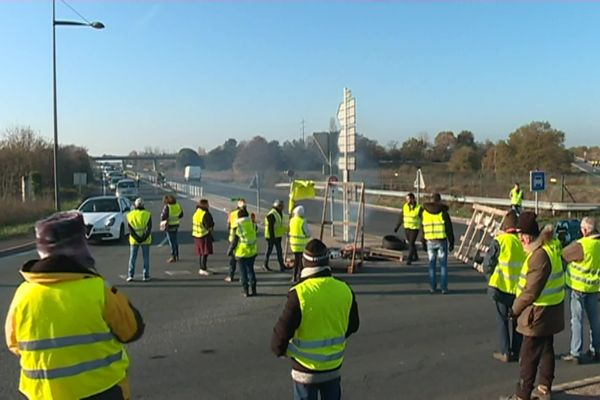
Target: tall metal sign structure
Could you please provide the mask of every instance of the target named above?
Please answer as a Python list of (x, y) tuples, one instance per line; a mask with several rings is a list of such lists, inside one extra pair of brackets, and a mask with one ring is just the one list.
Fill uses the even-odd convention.
[[(339, 168), (342, 173), (342, 180), (344, 184), (350, 182), (350, 171), (356, 170), (356, 159), (355, 155), (356, 149), (356, 100), (352, 96), (350, 89), (344, 88), (343, 99), (338, 109), (337, 116), (340, 126), (340, 131), (338, 139), (338, 145), (340, 153), (338, 164)], [(349, 234), (350, 208), (350, 193), (348, 193), (347, 185), (345, 184), (343, 192), (343, 241), (347, 243), (350, 239)]]

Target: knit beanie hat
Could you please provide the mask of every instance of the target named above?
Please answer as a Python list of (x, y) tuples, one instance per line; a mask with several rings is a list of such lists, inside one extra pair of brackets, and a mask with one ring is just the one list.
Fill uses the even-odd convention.
[(540, 233), (539, 226), (536, 220), (536, 213), (528, 211), (530, 212), (525, 212), (521, 213), (518, 219), (517, 229), (519, 233), (527, 234), (533, 236), (537, 237)]
[(318, 239), (311, 239), (307, 244), (304, 250), (302, 263), (304, 268), (310, 268), (320, 266), (329, 266), (329, 252), (327, 246), (323, 242)]
[(77, 262), (84, 267), (94, 269), (95, 261), (89, 250), (85, 236), (85, 229), (83, 217), (81, 213), (74, 211), (56, 213), (46, 219), (38, 221), (35, 226), (36, 240), (36, 245), (39, 256), (43, 259), (48, 257), (61, 255), (72, 258)]
[(514, 229), (512, 230), (517, 229), (518, 222), (518, 218), (514, 210), (511, 210), (505, 215), (504, 220), (502, 224), (501, 229), (506, 232), (507, 230)]

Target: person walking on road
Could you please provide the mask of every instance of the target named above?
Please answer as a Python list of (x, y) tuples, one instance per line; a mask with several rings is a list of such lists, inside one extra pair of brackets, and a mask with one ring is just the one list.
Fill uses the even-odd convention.
[(203, 276), (207, 276), (211, 274), (207, 267), (208, 256), (213, 254), (213, 238), (212, 233), (214, 229), (214, 221), (209, 209), (209, 204), (207, 199), (201, 199), (196, 206), (196, 210), (192, 218), (192, 235), (194, 239), (196, 255), (199, 257), (199, 275)]
[(267, 242), (267, 249), (265, 254), (264, 267), (265, 270), (270, 271), (269, 264), (269, 260), (274, 247), (276, 249), (278, 264), (279, 262), (279, 272), (285, 272), (285, 266), (283, 258), (282, 243), (282, 238), (284, 235), (286, 230), (283, 221), (283, 209), (284, 205), (281, 200), (276, 200), (273, 204), (273, 206), (266, 216), (265, 219), (265, 238)]
[(522, 335), (516, 331), (516, 321), (510, 319), (510, 311), (515, 299), (518, 281), (520, 277), (521, 269), (526, 258), (526, 254), (517, 234), (517, 227), (518, 219), (514, 211), (510, 211), (505, 217), (499, 234), (494, 238), (484, 259), (483, 266), (484, 272), (488, 278), (488, 294), (495, 303), (499, 345), (499, 351), (493, 352), (493, 358), (503, 362), (514, 361), (518, 359), (522, 341)]
[(329, 263), (328, 250), (324, 243), (317, 239), (313, 239), (305, 246), (302, 263), (301, 281), (290, 289), (284, 310), (273, 329), (271, 344), (272, 352), (278, 357), (290, 357), (292, 362), (293, 395), (295, 400), (316, 400), (320, 395), (320, 400), (341, 400), (341, 369), (348, 337), (359, 330), (359, 313), (354, 294), (348, 284), (333, 277)]
[[(237, 221), (239, 217), (238, 214), (241, 210), (246, 210), (246, 201), (241, 198), (237, 200), (237, 207), (229, 213), (227, 221), (228, 240), (231, 245), (235, 238), (234, 230), (236, 226)], [(229, 257), (229, 263), (228, 276), (224, 280), (227, 282), (233, 282), (234, 280), (237, 264), (237, 259), (232, 253)]]
[(448, 294), (448, 253), (454, 250), (454, 237), (453, 226), (448, 211), (448, 206), (441, 202), (441, 197), (439, 193), (432, 194), (432, 202), (425, 203), (420, 212), (420, 216), (422, 220), (424, 238), (427, 242), (427, 249), (429, 264), (429, 273), (430, 293), (437, 293), (437, 289), (436, 264), (439, 262), (441, 273), (441, 290), (442, 294)]
[(127, 216), (129, 231), (130, 254), (128, 270), (127, 283), (134, 280), (137, 258), (139, 250), (141, 247), (143, 259), (143, 281), (146, 282), (150, 280), (150, 247), (152, 239), (151, 235), (152, 227), (151, 213), (144, 208), (144, 202), (142, 198), (137, 198), (134, 203), (134, 209)]
[(179, 255), (178, 232), (181, 218), (183, 218), (183, 211), (180, 205), (177, 201), (174, 195), (165, 195), (163, 199), (164, 206), (161, 215), (161, 224), (164, 226), (171, 251), (171, 255), (167, 262), (171, 263), (179, 261)]
[(517, 215), (517, 216), (521, 213), (522, 205), (524, 194), (523, 190), (521, 188), (519, 183), (515, 183), (515, 184), (512, 190), (510, 191), (511, 209), (515, 211)]
[(407, 241), (408, 242), (409, 252), (406, 264), (410, 266), (413, 261), (418, 261), (418, 257), (416, 245), (416, 241), (421, 223), (420, 212), (421, 214), (421, 205), (416, 202), (415, 196), (413, 193), (409, 193), (406, 197), (406, 202), (404, 204), (394, 231), (396, 233), (403, 224)]
[[(553, 227), (549, 224), (540, 232), (535, 213), (531, 212), (524, 212), (519, 215), (518, 226), (519, 238), (524, 247), (527, 257), (524, 263), (517, 286), (516, 298), (511, 311), (511, 318), (517, 318), (517, 330), (524, 336), (520, 354), (520, 380), (515, 394), (502, 399), (515, 400), (528, 400), (535, 398), (542, 400), (550, 399), (555, 370), (554, 335), (564, 330), (564, 314), (565, 280), (562, 265), (560, 243), (553, 236)], [(534, 389), (535, 381), (539, 369), (539, 385)]]
[(292, 212), (292, 218), (290, 218), (289, 227), (289, 244), (294, 257), (292, 282), (295, 283), (299, 281), (302, 262), (302, 254), (306, 245), (310, 239), (310, 232), (308, 226), (304, 217), (305, 211), (303, 206), (296, 206)]
[(584, 335), (584, 312), (587, 316), (590, 327), (590, 347), (588, 353), (595, 362), (600, 362), (600, 318), (598, 312), (598, 298), (600, 290), (600, 236), (598, 232), (595, 219), (591, 217), (584, 217), (581, 222), (580, 227), (583, 237), (567, 246), (563, 251), (563, 258), (568, 264), (566, 271), (566, 283), (570, 291), (571, 327), (571, 336), (570, 353), (561, 358), (565, 361), (573, 362), (577, 364), (581, 362), (584, 355), (583, 349)]
[(128, 381), (129, 359), (124, 345), (140, 338), (144, 331), (144, 323), (140, 314), (123, 294), (105, 281), (95, 268), (95, 261), (88, 249), (85, 237), (85, 229), (82, 215), (76, 212), (62, 212), (38, 222), (35, 227), (37, 252), (41, 259), (25, 262), (20, 272), (25, 280), (17, 289), (7, 315), (5, 327), (6, 342), (10, 351), (19, 357), (21, 367), (19, 390), (26, 398), (33, 400), (61, 399), (128, 400), (132, 398)]
[(242, 286), (245, 297), (257, 296), (256, 283), (256, 277), (254, 268), (254, 264), (257, 253), (257, 226), (249, 215), (245, 208), (238, 211), (238, 218), (235, 224), (234, 231), (234, 237), (227, 254), (235, 257), (239, 265)]

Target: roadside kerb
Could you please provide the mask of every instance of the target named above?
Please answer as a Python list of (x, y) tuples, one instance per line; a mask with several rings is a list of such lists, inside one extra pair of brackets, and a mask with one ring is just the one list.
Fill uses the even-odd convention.
[(559, 392), (564, 392), (575, 389), (595, 385), (600, 385), (600, 375), (597, 376), (591, 377), (575, 381), (563, 383), (557, 385), (553, 385), (552, 392), (558, 393)]
[[(17, 254), (35, 249), (36, 242), (34, 241), (29, 241), (22, 244), (5, 248), (0, 248), (0, 257), (5, 257), (11, 255)], [(0, 246), (2, 246), (2, 244), (0, 241)]]

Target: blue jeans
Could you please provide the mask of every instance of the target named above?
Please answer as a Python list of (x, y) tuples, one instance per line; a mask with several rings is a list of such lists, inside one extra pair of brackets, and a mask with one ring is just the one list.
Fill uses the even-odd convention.
[(130, 245), (130, 253), (128, 273), (128, 277), (133, 278), (135, 274), (135, 270), (139, 248), (141, 247), (142, 251), (143, 261), (143, 274), (144, 278), (150, 278), (149, 265), (149, 255), (150, 245)]
[(240, 258), (237, 260), (239, 264), (240, 274), (241, 281), (243, 288), (254, 287), (256, 286), (256, 278), (254, 268), (255, 255), (254, 257), (244, 258)]
[(303, 384), (293, 381), (294, 400), (318, 400), (320, 394), (320, 400), (341, 400), (341, 379), (339, 377), (333, 380), (316, 384)]
[(591, 330), (590, 334), (591, 338), (590, 349), (594, 350), (596, 354), (600, 354), (600, 321), (598, 313), (598, 293), (582, 293), (574, 290), (570, 290), (571, 326), (571, 339), (570, 352), (572, 356), (581, 357), (584, 353), (583, 348), (584, 334), (583, 330), (584, 322), (584, 311), (587, 316)]
[(167, 230), (166, 232), (171, 251), (171, 256), (175, 258), (179, 258), (179, 250), (177, 234), (177, 230)]
[(442, 291), (448, 291), (448, 244), (446, 240), (431, 240), (427, 242), (427, 250), (429, 262), (429, 278), (431, 289), (435, 290), (437, 289), (436, 268), (436, 261), (439, 261), (441, 272), (441, 287)]

